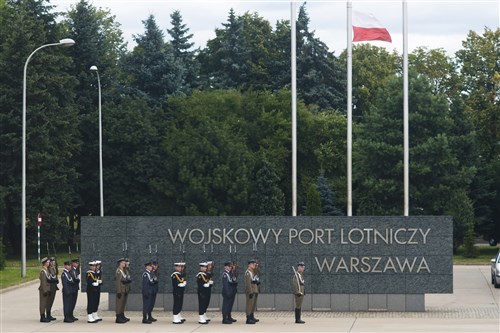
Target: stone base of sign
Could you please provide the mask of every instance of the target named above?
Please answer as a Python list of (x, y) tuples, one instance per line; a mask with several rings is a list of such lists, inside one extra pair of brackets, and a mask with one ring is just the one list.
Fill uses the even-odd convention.
[[(425, 312), (425, 294), (308, 294), (305, 297), (302, 307), (303, 311), (325, 311), (346, 312), (369, 311), (410, 312)], [(290, 311), (294, 309), (294, 301), (291, 294), (260, 294), (258, 297), (258, 310), (263, 311)], [(173, 305), (172, 294), (158, 294), (156, 301), (155, 308), (167, 311), (171, 311)], [(142, 294), (130, 294), (128, 299), (127, 310), (132, 311), (142, 311)], [(197, 294), (186, 294), (184, 299), (183, 310), (188, 311), (197, 311), (198, 306)], [(222, 303), (222, 298), (220, 294), (213, 294), (210, 302), (209, 311), (220, 311)], [(245, 312), (245, 294), (238, 294), (233, 309), (234, 311)], [(109, 306), (108, 310), (114, 310), (116, 302), (116, 294), (109, 294)]]

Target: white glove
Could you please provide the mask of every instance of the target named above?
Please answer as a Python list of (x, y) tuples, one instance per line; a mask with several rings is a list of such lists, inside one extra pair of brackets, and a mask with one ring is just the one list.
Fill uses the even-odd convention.
[(181, 287), (185, 287), (186, 286), (186, 282), (181, 282), (183, 283), (179, 283), (178, 286)]
[(202, 285), (206, 288), (207, 288), (211, 285), (208, 283), (206, 283)]
[(211, 279), (208, 283), (211, 285), (215, 284), (214, 283), (213, 279), (212, 281)]
[(102, 280), (98, 280), (98, 283), (101, 284), (102, 284)]
[(94, 282), (91, 284), (95, 287), (96, 287), (100, 284), (97, 282), (98, 281)]

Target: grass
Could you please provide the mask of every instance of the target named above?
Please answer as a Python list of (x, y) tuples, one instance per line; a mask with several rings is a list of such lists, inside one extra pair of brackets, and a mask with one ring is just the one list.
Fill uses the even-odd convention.
[[(6, 266), (4, 270), (0, 271), (0, 289), (6, 288), (12, 286), (38, 279), (40, 268), (41, 266), (36, 258), (27, 260), (26, 275), (25, 279), (21, 277), (21, 263), (19, 258), (9, 257), (6, 262)], [(453, 264), (458, 265), (490, 265), (490, 261), (495, 255), (499, 249), (500, 246), (493, 247), (489, 246), (477, 246), (477, 257), (473, 258), (465, 258), (463, 247), (459, 248), (457, 253), (453, 259)], [(69, 254), (65, 253), (58, 257), (58, 263), (61, 271), (63, 262), (70, 259)]]

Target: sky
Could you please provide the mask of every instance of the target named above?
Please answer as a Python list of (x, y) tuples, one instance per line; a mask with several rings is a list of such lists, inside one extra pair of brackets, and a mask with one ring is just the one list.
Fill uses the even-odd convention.
[[(129, 50), (136, 46), (132, 36), (144, 33), (143, 21), (151, 14), (155, 16), (158, 25), (169, 38), (166, 30), (170, 28), (170, 14), (175, 10), (179, 10), (186, 25), (194, 35), (192, 40), (197, 48), (206, 46), (206, 41), (215, 37), (215, 29), (220, 28), (227, 20), (230, 8), (234, 9), (238, 16), (248, 12), (256, 12), (274, 27), (277, 21), (290, 19), (290, 1), (276, 0), (272, 1), (252, 0), (243, 1), (233, 0), (207, 1), (193, 0), (90, 0), (89, 2), (97, 7), (109, 9), (119, 23)], [(500, 0), (479, 0), (473, 1), (453, 0), (407, 0), (408, 8), (408, 46), (410, 52), (417, 47), (442, 48), (451, 56), (461, 47), (470, 29), (482, 35), (486, 26), (494, 31), (500, 27)], [(326, 0), (311, 0), (305, 5), (310, 18), (310, 28), (337, 56), (346, 48), (347, 36), (346, 1)], [(393, 42), (389, 43), (376, 41), (371, 44), (402, 53), (403, 44), (402, 31), (402, 0), (397, 0), (352, 0), (352, 10), (373, 14), (391, 34)], [(52, 0), (51, 4), (57, 6), (57, 11), (66, 11), (79, 0)], [(303, 2), (297, 2), (296, 6), (297, 10)]]

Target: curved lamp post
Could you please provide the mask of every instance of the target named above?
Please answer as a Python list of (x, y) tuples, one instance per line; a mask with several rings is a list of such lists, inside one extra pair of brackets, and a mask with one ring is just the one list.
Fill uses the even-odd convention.
[(102, 154), (102, 124), (101, 101), (101, 89), (100, 78), (97, 66), (94, 65), (90, 67), (90, 70), (95, 72), (97, 76), (98, 84), (98, 99), (99, 121), (99, 162), (100, 184), (100, 217), (104, 216), (103, 193), (103, 177)]
[(46, 44), (39, 47), (32, 52), (28, 57), (24, 66), (23, 81), (23, 99), (22, 122), (22, 267), (21, 276), (26, 278), (26, 89), (27, 67), (29, 62), (34, 54), (38, 51), (44, 48), (52, 46), (71, 46), (75, 44), (75, 40), (67, 38), (61, 40), (57, 43)]

